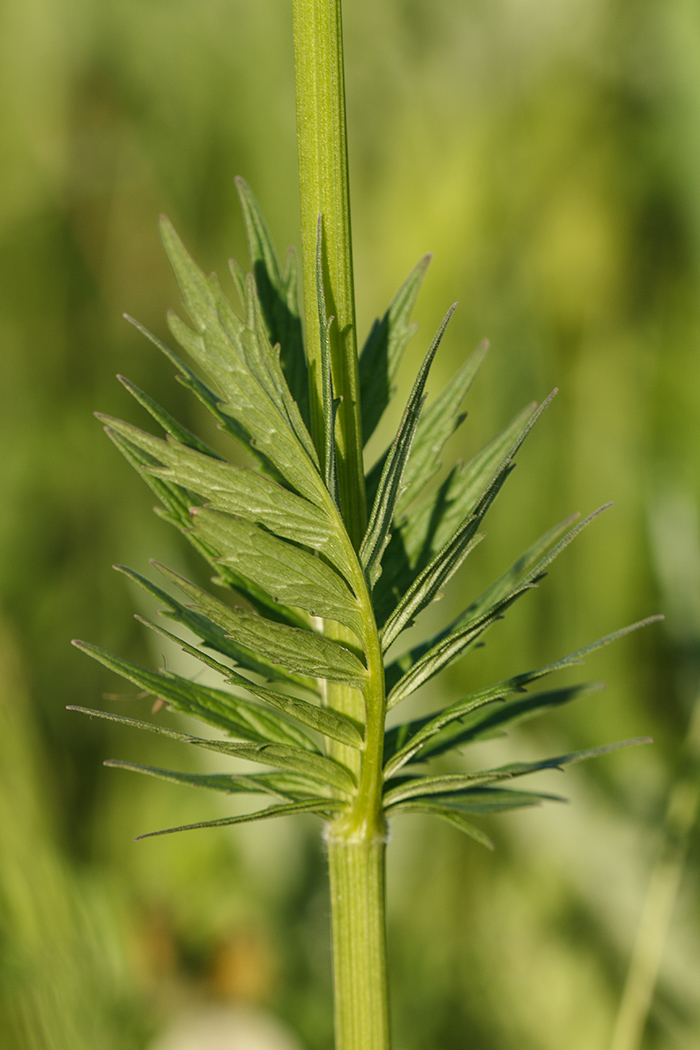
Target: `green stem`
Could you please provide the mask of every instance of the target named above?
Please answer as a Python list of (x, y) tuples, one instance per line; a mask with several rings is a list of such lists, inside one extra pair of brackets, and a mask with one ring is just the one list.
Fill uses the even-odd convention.
[[(385, 877), (386, 823), (382, 810), (384, 721), (386, 713), (383, 657), (368, 590), (358, 561), (355, 590), (360, 600), (367, 629), (362, 641), (367, 663), (368, 678), (364, 693), (338, 683), (326, 683), (324, 700), (330, 707), (364, 723), (365, 739), (362, 752), (330, 742), (329, 753), (354, 771), (358, 778), (358, 790), (352, 805), (327, 827), (332, 919), (336, 1050), (390, 1050), (386, 964), (385, 903)], [(353, 634), (339, 624), (326, 623), (326, 635), (353, 646)]]
[(352, 259), (343, 62), (341, 0), (293, 0), (298, 149), (299, 157), (306, 343), (309, 366), (312, 437), (321, 456), (324, 444), (320, 338), (315, 278), (318, 216), (322, 214), (324, 288), (328, 315), (336, 318), (330, 334), (331, 362), (335, 397), (342, 398), (336, 422), (338, 485), (343, 518), (356, 550), (360, 545), (366, 525), (366, 506), (362, 452), (362, 439)]
[[(351, 241), (342, 39), (341, 0), (294, 0), (294, 33), (306, 341), (309, 375), (312, 436), (323, 463), (325, 448), (321, 347), (316, 286), (318, 218), (322, 216), (322, 273), (327, 313), (336, 319), (330, 330), (330, 354), (334, 396), (341, 399), (336, 420), (336, 462), (341, 515), (354, 549), (358, 551), (367, 525)], [(385, 699), (382, 654), (366, 582), (358, 562), (355, 590), (362, 605), (368, 637), (362, 638), (368, 667), (368, 685), (364, 693), (339, 684), (326, 683), (325, 703), (365, 724), (365, 745), (361, 754), (331, 743), (329, 752), (357, 772), (359, 788), (353, 804), (343, 816), (327, 825), (332, 917), (336, 1050), (389, 1050), (385, 920), (385, 865), (386, 831), (381, 808)], [(339, 625), (325, 624), (325, 633), (352, 646), (355, 640)]]
[(328, 836), (328, 846), (332, 907), (336, 1050), (389, 1050), (388, 1002), (386, 992), (386, 965), (384, 909), (385, 889), (385, 837), (351, 840), (344, 837), (335, 838), (330, 824)]

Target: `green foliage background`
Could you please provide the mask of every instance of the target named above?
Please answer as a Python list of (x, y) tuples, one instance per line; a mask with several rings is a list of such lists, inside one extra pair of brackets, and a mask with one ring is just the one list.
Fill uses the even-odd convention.
[[(541, 784), (568, 793), (573, 803), (494, 819), (495, 855), (422, 817), (396, 822), (389, 858), (390, 945), (397, 1047), (475, 1049), (605, 1050), (669, 787), (697, 684), (700, 575), (694, 520), (700, 450), (700, 10), (689, 0), (468, 0), (347, 0), (345, 19), (355, 265), (361, 338), (421, 254), (436, 253), (415, 313), (422, 329), (409, 348), (405, 388), (448, 303), (461, 300), (431, 380), (436, 391), (484, 335), (493, 349), (468, 401), (469, 418), (454, 442), (453, 456), (475, 451), (526, 402), (562, 388), (520, 456), (520, 466), (492, 512), (488, 535), (455, 590), (475, 594), (554, 521), (613, 499), (617, 505), (570, 548), (541, 587), (446, 682), (451, 693), (535, 666), (654, 611), (669, 613), (667, 624), (629, 637), (591, 659), (587, 673), (610, 688), (518, 734), (518, 755), (538, 756), (649, 733), (656, 746), (618, 754)], [(140, 1048), (182, 1004), (215, 1000), (261, 1002), (288, 1020), (311, 1050), (331, 1045), (328, 920), (322, 847), (307, 819), (131, 844), (136, 833), (223, 814), (219, 800), (100, 767), (103, 757), (178, 764), (178, 749), (64, 711), (124, 686), (67, 645), (77, 635), (127, 657), (176, 665), (178, 654), (154, 648), (130, 615), (142, 600), (109, 566), (118, 560), (142, 571), (153, 555), (196, 576), (199, 571), (179, 538), (151, 513), (151, 499), (90, 416), (94, 408), (147, 426), (113, 375), (122, 372), (192, 425), (205, 426), (154, 350), (120, 319), (125, 310), (161, 336), (177, 293), (157, 238), (156, 216), (166, 211), (200, 264), (223, 274), (229, 254), (247, 261), (233, 177), (240, 172), (255, 190), (280, 250), (297, 238), (298, 210), (289, 0), (8, 0), (0, 15), (0, 488), (0, 1024), (10, 1050)], [(694, 842), (667, 949), (646, 1047), (695, 1047), (700, 1036), (698, 849)], [(508, 761), (516, 741), (483, 744), (498, 761)]]

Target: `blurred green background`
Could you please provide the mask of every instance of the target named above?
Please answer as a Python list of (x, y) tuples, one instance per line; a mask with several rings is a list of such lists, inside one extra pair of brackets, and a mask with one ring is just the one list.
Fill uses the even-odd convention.
[[(487, 535), (443, 609), (484, 585), (541, 532), (573, 510), (589, 511), (612, 498), (616, 504), (563, 555), (544, 584), (490, 634), (486, 647), (459, 664), (432, 702), (547, 661), (657, 610), (668, 619), (595, 655), (584, 673), (609, 687), (507, 739), (479, 747), (497, 762), (650, 734), (656, 742), (541, 781), (572, 802), (494, 819), (487, 828), (498, 844), (493, 856), (448, 828), (415, 817), (396, 822), (389, 857), (389, 932), (397, 1050), (606, 1050), (680, 749), (700, 676), (700, 558), (697, 553), (700, 449), (700, 5), (685, 0), (345, 0), (345, 31), (356, 278), (361, 335), (423, 252), (436, 253), (415, 314), (422, 328), (409, 349), (403, 388), (449, 302), (461, 301), (435, 368), (434, 391), (485, 335), (493, 349), (469, 398), (469, 418), (450, 448), (456, 457), (475, 451), (527, 401), (561, 390), (520, 455), (518, 468), (492, 512)], [(141, 600), (109, 566), (118, 560), (146, 572), (148, 556), (190, 568), (191, 555), (151, 510), (152, 497), (100, 431), (95, 408), (148, 425), (113, 376), (123, 372), (194, 428), (200, 418), (154, 350), (120, 318), (126, 310), (164, 338), (164, 313), (178, 298), (157, 239), (156, 215), (166, 211), (201, 264), (225, 275), (228, 256), (248, 262), (232, 177), (242, 173), (257, 194), (280, 251), (299, 240), (290, 0), (6, 0), (0, 12), (0, 898), (0, 1030), (6, 1050), (141, 1050), (187, 1009), (240, 1004), (277, 1015), (309, 1050), (329, 1050), (332, 1028), (324, 857), (316, 823), (297, 821), (132, 844), (136, 833), (226, 813), (220, 799), (101, 767), (103, 757), (162, 762), (163, 744), (66, 712), (67, 703), (95, 706), (124, 684), (68, 646), (74, 635), (145, 662), (164, 657), (130, 616)], [(691, 845), (644, 1046), (649, 1050), (700, 1046), (698, 838)]]

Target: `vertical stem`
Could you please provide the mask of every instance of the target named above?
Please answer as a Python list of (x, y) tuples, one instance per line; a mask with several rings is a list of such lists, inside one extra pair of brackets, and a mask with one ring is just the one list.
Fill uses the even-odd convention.
[(386, 988), (386, 963), (384, 910), (385, 888), (385, 838), (349, 840), (345, 837), (334, 838), (332, 824), (329, 829), (328, 844), (332, 908), (336, 1050), (389, 1050), (389, 1024)]
[[(386, 962), (385, 881), (386, 822), (382, 810), (384, 720), (385, 716), (385, 690), (382, 651), (376, 629), (373, 625), (363, 640), (369, 678), (363, 695), (338, 683), (327, 683), (326, 701), (332, 708), (356, 718), (364, 716), (365, 740), (361, 753), (332, 743), (328, 753), (349, 765), (358, 776), (358, 788), (353, 804), (326, 828), (330, 877), (333, 951), (336, 1050), (390, 1050), (390, 1040)], [(369, 621), (372, 617), (370, 598), (362, 580), (357, 589), (362, 596), (363, 614)], [(330, 632), (333, 637), (345, 629), (338, 627)]]
[[(322, 461), (325, 447), (321, 351), (316, 284), (317, 217), (322, 216), (322, 273), (327, 312), (336, 319), (330, 331), (330, 351), (334, 396), (342, 398), (336, 419), (336, 461), (341, 514), (352, 544), (358, 551), (366, 526), (366, 512), (351, 241), (342, 38), (341, 0), (294, 0), (294, 39), (306, 334), (312, 435)], [(381, 813), (382, 753), (385, 708), (382, 655), (364, 579), (358, 564), (357, 595), (365, 597), (365, 612), (372, 643), (366, 651), (371, 686), (364, 694), (329, 682), (326, 703), (365, 723), (365, 747), (361, 755), (343, 756), (358, 775), (358, 794), (350, 810), (327, 827), (332, 916), (336, 1050), (389, 1050), (385, 920), (385, 824)]]
[(365, 529), (366, 516), (353, 277), (345, 109), (341, 8), (341, 0), (293, 0), (297, 125), (300, 183), (306, 344), (309, 366), (312, 437), (320, 454), (323, 447), (323, 424), (320, 338), (315, 286), (315, 263), (318, 216), (323, 220), (323, 274), (327, 311), (336, 320), (331, 329), (331, 362), (335, 397), (342, 398), (336, 422), (338, 485), (343, 518), (354, 545), (358, 549)]

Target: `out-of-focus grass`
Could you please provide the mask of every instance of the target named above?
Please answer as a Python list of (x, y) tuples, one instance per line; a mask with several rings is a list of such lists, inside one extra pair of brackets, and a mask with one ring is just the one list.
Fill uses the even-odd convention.
[[(210, 799), (101, 769), (101, 757), (156, 758), (156, 746), (63, 711), (120, 687), (67, 646), (73, 634), (137, 658), (159, 660), (129, 618), (136, 599), (108, 567), (116, 559), (144, 569), (148, 555), (183, 564), (189, 555), (150, 511), (151, 501), (89, 416), (93, 408), (138, 419), (112, 375), (123, 371), (187, 420), (194, 411), (153, 351), (119, 319), (124, 309), (163, 336), (165, 310), (177, 301), (154, 231), (157, 212), (168, 211), (198, 259), (223, 273), (228, 254), (244, 255), (232, 176), (241, 172), (256, 190), (280, 248), (294, 240), (297, 223), (290, 6), (287, 0), (118, 0), (8, 0), (0, 17), (0, 396), (0, 600), (14, 656), (3, 657), (3, 820), (0, 1003), (13, 1013), (17, 1047), (140, 1046), (183, 998), (255, 999), (289, 1017), (312, 1050), (330, 1043), (327, 921), (321, 853), (313, 826), (300, 822), (297, 836), (277, 826), (131, 845), (133, 833), (208, 815)], [(647, 549), (646, 507), (659, 477), (673, 479), (700, 500), (700, 16), (688, 0), (569, 1), (356, 0), (345, 5), (354, 226), (360, 325), (366, 329), (421, 253), (436, 252), (419, 307), (414, 359), (453, 298), (461, 299), (434, 386), (486, 335), (494, 347), (472, 396), (457, 454), (474, 449), (526, 401), (561, 386), (495, 509), (491, 529), (457, 586), (475, 591), (554, 520), (614, 498), (617, 505), (565, 554), (545, 583), (453, 675), (447, 688), (456, 695), (474, 681), (534, 666), (661, 607)], [(671, 647), (655, 627), (597, 655), (588, 672), (611, 687), (561, 714), (546, 741), (536, 722), (527, 733), (533, 755), (551, 744), (576, 747), (650, 732), (658, 743), (566, 776), (573, 805), (494, 821), (495, 856), (419, 820), (397, 823), (390, 861), (392, 958), (399, 1045), (408, 1049), (477, 1047), (604, 1048), (609, 1036), (644, 889), (667, 777), (687, 716)], [(699, 1036), (697, 850), (694, 846), (664, 961), (647, 1046), (695, 1046)], [(488, 745), (499, 760), (510, 753), (505, 740)]]

